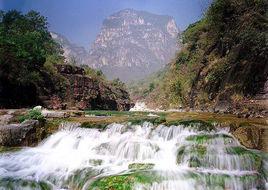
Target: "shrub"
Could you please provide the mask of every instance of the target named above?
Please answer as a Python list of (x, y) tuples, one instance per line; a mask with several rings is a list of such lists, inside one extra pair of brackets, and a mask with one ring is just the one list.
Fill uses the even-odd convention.
[(27, 114), (20, 117), (19, 120), (21, 122), (25, 121), (26, 120), (31, 120), (29, 119), (33, 120), (37, 120), (41, 122), (43, 122), (45, 119), (40, 110), (31, 109)]

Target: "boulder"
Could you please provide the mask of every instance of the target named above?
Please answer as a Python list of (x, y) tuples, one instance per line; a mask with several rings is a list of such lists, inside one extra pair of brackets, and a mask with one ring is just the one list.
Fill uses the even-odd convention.
[(36, 143), (40, 132), (38, 129), (41, 125), (40, 124), (37, 120), (28, 120), (22, 123), (18, 124), (1, 125), (0, 128), (0, 146), (27, 146)]

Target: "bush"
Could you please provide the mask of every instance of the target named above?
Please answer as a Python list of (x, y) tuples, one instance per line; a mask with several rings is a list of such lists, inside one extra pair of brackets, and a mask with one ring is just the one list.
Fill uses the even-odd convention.
[(42, 114), (40, 110), (37, 110), (31, 109), (27, 114), (20, 117), (19, 120), (21, 122), (25, 121), (26, 120), (37, 120), (41, 122), (42, 122), (46, 119), (45, 118)]

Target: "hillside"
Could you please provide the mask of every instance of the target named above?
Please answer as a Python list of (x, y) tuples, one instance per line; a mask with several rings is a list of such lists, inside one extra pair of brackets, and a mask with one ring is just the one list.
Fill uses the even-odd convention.
[(264, 88), (268, 73), (268, 53), (267, 38), (266, 38), (268, 26), (267, 17), (267, 1), (262, 0), (252, 1), (215, 0), (212, 4), (203, 18), (199, 21), (189, 26), (183, 33), (181, 39), (183, 43), (182, 50), (178, 52), (175, 60), (170, 64), (163, 80), (158, 85), (145, 99), (149, 104), (154, 104), (154, 106), (163, 106), (166, 108), (177, 108), (181, 105), (184, 107), (206, 110), (225, 110), (225, 112), (230, 112), (234, 109), (252, 109), (250, 108), (244, 108), (243, 104), (247, 105), (256, 103), (265, 113), (265, 105), (267, 105), (267, 97), (265, 93), (268, 90)]

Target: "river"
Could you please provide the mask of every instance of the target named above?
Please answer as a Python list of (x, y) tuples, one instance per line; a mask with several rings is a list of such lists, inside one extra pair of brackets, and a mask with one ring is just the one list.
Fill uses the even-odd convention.
[(146, 190), (244, 190), (267, 189), (268, 160), (265, 154), (256, 150), (250, 150), (240, 145), (238, 141), (230, 134), (228, 128), (218, 128), (216, 124), (212, 126), (207, 126), (202, 123), (168, 126), (161, 125), (155, 126), (150, 123), (146, 122), (141, 125), (121, 124), (110, 124), (104, 130), (79, 128), (76, 123), (64, 123), (59, 131), (50, 136), (37, 146), (13, 152), (0, 153), (0, 189), (13, 189), (17, 190), (24, 189), (94, 189), (129, 190), (127, 189)]

